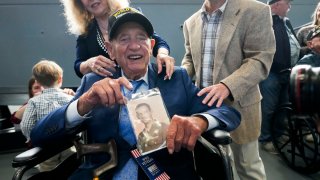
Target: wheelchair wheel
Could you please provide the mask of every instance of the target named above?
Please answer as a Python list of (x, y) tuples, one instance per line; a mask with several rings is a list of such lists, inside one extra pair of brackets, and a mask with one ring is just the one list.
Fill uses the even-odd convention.
[[(319, 135), (314, 128), (316, 127), (312, 118), (308, 115), (293, 115), (291, 107), (281, 107), (276, 113), (273, 119), (272, 128), (272, 133), (273, 143), (275, 147), (279, 153), (281, 157), (286, 163), (290, 167), (296, 171), (305, 174), (309, 174), (314, 173), (320, 170), (320, 161), (319, 144)], [(311, 136), (313, 140), (309, 141), (306, 138)]]
[[(194, 157), (196, 170), (198, 174), (201, 178), (203, 180), (221, 179), (226, 180), (232, 180), (234, 179), (232, 169), (230, 162), (230, 158), (225, 150), (222, 145), (215, 144), (203, 145), (207, 143), (201, 143), (198, 141), (195, 147), (194, 152)], [(209, 162), (213, 162), (215, 163), (211, 163), (208, 167), (207, 163)], [(202, 142), (204, 142), (203, 139)], [(214, 169), (214, 174), (213, 172)]]

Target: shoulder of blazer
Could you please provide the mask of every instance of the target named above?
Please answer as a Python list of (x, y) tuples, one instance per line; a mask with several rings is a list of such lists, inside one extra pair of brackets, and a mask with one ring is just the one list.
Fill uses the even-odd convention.
[(229, 1), (232, 3), (234, 3), (239, 4), (237, 5), (243, 7), (241, 8), (246, 8), (250, 9), (252, 8), (254, 9), (259, 8), (257, 9), (261, 8), (265, 8), (268, 7), (269, 9), (269, 5), (266, 4), (262, 2), (254, 0), (230, 0), (228, 1), (229, 4)]
[(237, 13), (241, 12), (249, 15), (254, 14), (258, 12), (261, 13), (262, 10), (263, 12), (263, 9), (269, 10), (269, 6), (264, 3), (254, 0), (229, 0), (227, 5), (228, 11), (231, 10), (231, 12), (235, 12)]
[(83, 76), (82, 81), (81, 79), (81, 84), (79, 88), (81, 91), (83, 93), (89, 89), (90, 89), (91, 86), (96, 82), (103, 79), (104, 77), (97, 74), (93, 72), (92, 72), (90, 73), (89, 73)]
[(188, 18), (187, 19), (185, 22), (185, 23), (189, 23), (194, 21), (195, 19), (199, 18), (200, 15), (201, 17), (201, 9), (198, 10), (198, 11), (193, 14)]

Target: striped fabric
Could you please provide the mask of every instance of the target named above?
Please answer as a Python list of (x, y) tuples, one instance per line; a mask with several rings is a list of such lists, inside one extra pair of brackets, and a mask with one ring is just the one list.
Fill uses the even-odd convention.
[(202, 34), (202, 43), (203, 41), (202, 55), (203, 59), (202, 64), (202, 74), (201, 87), (205, 87), (209, 86), (213, 84), (212, 76), (213, 70), (213, 64), (215, 52), (216, 45), (219, 34), (219, 30), (222, 17), (222, 13), (220, 9), (217, 10), (211, 14), (204, 12), (202, 14), (203, 25)]

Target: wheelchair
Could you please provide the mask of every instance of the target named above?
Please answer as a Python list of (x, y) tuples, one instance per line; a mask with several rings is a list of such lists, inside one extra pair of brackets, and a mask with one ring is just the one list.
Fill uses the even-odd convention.
[(312, 174), (318, 172), (320, 169), (320, 138), (319, 140), (320, 135), (317, 129), (317, 125), (315, 122), (320, 120), (317, 116), (320, 114), (319, 107), (320, 107), (319, 94), (320, 81), (319, 80), (320, 75), (319, 72), (320, 68), (314, 68), (309, 65), (298, 65), (293, 68), (290, 75), (290, 103), (284, 104), (280, 106), (274, 116), (272, 126), (272, 141), (280, 156), (291, 169), (303, 174)]
[(304, 174), (312, 174), (318, 172), (320, 169), (320, 159), (319, 138), (319, 134), (316, 129), (316, 125), (314, 120), (312, 114), (296, 114), (290, 104), (286, 104), (279, 108), (275, 115), (273, 119), (272, 128), (272, 141), (281, 158), (289, 167), (298, 172)]
[[(67, 179), (78, 167), (82, 162), (83, 157), (87, 154), (92, 153), (105, 153), (114, 154), (115, 158), (111, 158), (110, 161), (97, 168), (93, 173), (98, 177), (100, 175), (116, 166), (117, 162), (117, 152), (115, 143), (111, 141), (105, 144), (84, 144), (82, 140), (83, 139), (78, 136), (66, 140), (58, 145), (51, 145), (53, 146), (43, 148), (39, 147), (35, 147), (20, 154), (15, 157), (12, 162), (12, 166), (15, 170), (12, 180), (19, 180), (23, 179), (34, 180), (47, 179), (45, 180), (58, 179)], [(233, 173), (228, 152), (230, 148), (228, 147), (232, 140), (228, 132), (220, 130), (210, 130), (212, 131), (205, 132), (197, 141), (194, 151), (194, 163), (196, 171), (203, 180), (210, 180), (214, 179), (225, 180), (233, 180)], [(38, 164), (46, 160), (64, 150), (71, 147), (71, 146), (75, 145), (77, 152), (69, 156), (68, 158), (58, 165), (51, 171), (36, 173), (26, 178), (25, 175), (28, 170), (34, 167)], [(207, 162), (214, 162), (210, 166), (206, 166)]]

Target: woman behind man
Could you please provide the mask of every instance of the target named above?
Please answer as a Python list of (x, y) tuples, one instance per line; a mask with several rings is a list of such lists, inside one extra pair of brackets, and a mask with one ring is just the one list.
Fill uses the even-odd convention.
[[(128, 0), (99, 0), (95, 1), (85, 0), (60, 0), (64, 7), (64, 13), (69, 30), (72, 34), (77, 35), (76, 58), (74, 65), (74, 69), (77, 75), (80, 77), (90, 72), (94, 72), (102, 76), (112, 76), (112, 74), (115, 70), (116, 63), (110, 59), (108, 52), (104, 44), (105, 41), (108, 42), (108, 18), (111, 13), (121, 8), (130, 6)], [(173, 74), (174, 59), (168, 55), (170, 51), (168, 44), (160, 37), (156, 34), (153, 34), (152, 38), (156, 39), (156, 44), (153, 50), (153, 55), (157, 58), (158, 70), (159, 74), (162, 70), (162, 64), (166, 64), (166, 78), (170, 79), (172, 72)]]
[(311, 52), (311, 51), (307, 46), (307, 36), (309, 32), (313, 27), (318, 26), (320, 25), (320, 2), (319, 2), (313, 13), (311, 17), (313, 18), (312, 24), (309, 25), (301, 28), (297, 33), (297, 38), (299, 43), (300, 43), (302, 50), (301, 48), (301, 53), (300, 57), (302, 57), (307, 54)]

